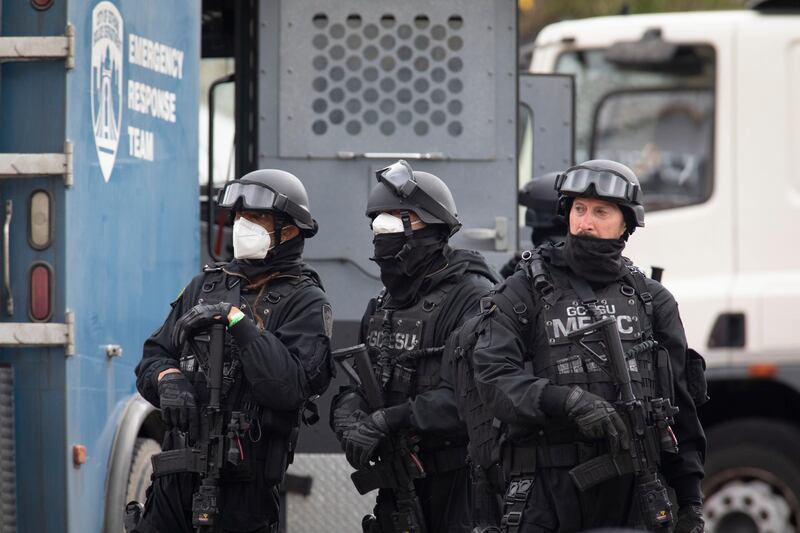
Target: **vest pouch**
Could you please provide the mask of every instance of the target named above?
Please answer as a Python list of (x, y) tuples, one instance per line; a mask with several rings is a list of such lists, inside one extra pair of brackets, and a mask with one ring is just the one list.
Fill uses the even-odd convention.
[(710, 398), (708, 395), (707, 381), (705, 375), (706, 363), (703, 357), (693, 349), (689, 348), (687, 351), (687, 370), (686, 370), (688, 390), (694, 402), (697, 407), (704, 405)]
[(243, 453), (244, 459), (237, 464), (226, 462), (222, 472), (223, 481), (230, 482), (250, 482), (255, 480), (255, 474), (260, 464), (259, 455), (258, 444), (251, 441), (245, 434), (239, 437), (239, 445), (233, 440), (231, 450), (225, 450), (225, 454), (234, 453), (238, 451), (238, 446), (240, 446)]
[(655, 371), (656, 377), (656, 384), (655, 397), (664, 398), (668, 398), (674, 403), (675, 399), (673, 374), (669, 354), (665, 348), (659, 347), (655, 353), (656, 363), (656, 367)]
[(388, 388), (388, 393), (398, 393), (404, 396), (413, 396), (416, 373), (416, 369), (408, 366), (395, 364), (393, 370), (392, 379)]

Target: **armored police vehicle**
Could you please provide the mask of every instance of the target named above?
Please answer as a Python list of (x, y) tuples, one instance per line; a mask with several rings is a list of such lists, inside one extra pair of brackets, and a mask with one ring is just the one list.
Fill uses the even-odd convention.
[(159, 450), (161, 431), (159, 414), (135, 393), (133, 368), (141, 356), (141, 345), (185, 283), (196, 272), (199, 259), (197, 208), (197, 126), (200, 7), (196, 2), (122, 1), (90, 0), (2, 0), (0, 6), (0, 203), (2, 230), (2, 280), (0, 318), (0, 532), (122, 532), (123, 505), (131, 499), (142, 499), (149, 480), (149, 455)]
[(664, 284), (677, 298), (690, 344), (707, 358), (710, 402), (699, 411), (708, 435), (705, 520), (710, 531), (797, 532), (800, 521), (800, 340), (797, 334), (800, 303), (800, 225), (800, 171), (795, 159), (800, 150), (800, 40), (800, 11), (789, 2), (763, 2), (756, 10), (610, 17), (555, 23), (538, 34), (530, 72), (573, 75), (576, 89), (575, 160), (606, 158), (621, 161), (635, 170), (642, 182), (647, 210), (646, 227), (631, 240), (626, 252), (638, 265), (664, 268)]

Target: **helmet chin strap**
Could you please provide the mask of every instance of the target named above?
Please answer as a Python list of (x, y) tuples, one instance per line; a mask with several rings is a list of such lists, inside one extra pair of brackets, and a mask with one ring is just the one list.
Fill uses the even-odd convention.
[(283, 216), (276, 213), (273, 216), (274, 223), (275, 243), (273, 249), (281, 244), (282, 240), (282, 231), (284, 223)]
[(402, 263), (409, 252), (410, 254), (412, 247), (410, 242), (413, 237), (413, 231), (409, 211), (403, 210), (400, 217), (403, 223), (404, 234), (406, 241), (401, 250), (395, 255), (395, 260)]
[(412, 238), (413, 234), (412, 223), (410, 219), (410, 212), (404, 209), (401, 213), (401, 219), (403, 223), (404, 233), (406, 239)]

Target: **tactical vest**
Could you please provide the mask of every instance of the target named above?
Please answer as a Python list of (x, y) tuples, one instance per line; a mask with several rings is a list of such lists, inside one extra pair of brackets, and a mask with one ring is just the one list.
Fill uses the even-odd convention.
[(376, 372), (384, 392), (384, 399), (387, 406), (398, 405), (437, 385), (440, 379), (440, 367), (443, 338), (437, 338), (435, 324), (448, 294), (458, 283), (447, 279), (409, 308), (393, 309), (384, 292), (376, 298), (374, 311), (368, 320), (365, 342), (376, 365)]
[[(566, 386), (577, 385), (610, 401), (616, 400), (617, 392), (612, 380), (595, 362), (587, 358), (577, 346), (567, 338), (567, 334), (595, 322), (592, 311), (582, 302), (572, 287), (562, 287), (558, 299), (543, 304), (537, 322), (537, 333), (532, 333), (529, 341), (534, 354), (533, 365), (535, 375), (550, 379), (553, 384)], [(636, 290), (623, 279), (604, 287), (596, 293), (597, 301), (596, 310), (601, 316), (614, 316), (623, 347), (626, 352), (643, 341), (653, 337), (650, 320), (636, 295)], [(635, 395), (639, 398), (654, 398), (653, 353), (648, 351), (628, 360)], [(602, 356), (606, 356), (601, 336), (598, 332), (584, 338), (584, 344)]]
[[(643, 341), (653, 339), (652, 319), (653, 311), (652, 296), (646, 288), (643, 273), (628, 262), (629, 273), (620, 279), (593, 292), (596, 302), (594, 312), (587, 307), (576, 289), (578, 282), (565, 270), (547, 269), (552, 290), (539, 291), (539, 305), (534, 327), (529, 330), (528, 346), (535, 375), (547, 378), (556, 385), (579, 386), (613, 403), (619, 395), (611, 377), (567, 338), (568, 334), (595, 321), (595, 316), (613, 316), (615, 320), (625, 353), (638, 346), (634, 356), (628, 360), (634, 395), (646, 402), (655, 397), (673, 398), (672, 379), (668, 353), (662, 348), (641, 349)], [(562, 432), (558, 425), (553, 424), (544, 430), (550, 443), (572, 442), (581, 438), (573, 426)], [(607, 357), (601, 334), (598, 332), (583, 338), (584, 343), (603, 358)]]
[[(299, 431), (300, 411), (282, 411), (265, 409), (254, 400), (249, 384), (244, 377), (238, 354), (239, 350), (231, 335), (226, 335), (222, 395), (222, 403), (228, 411), (244, 413), (250, 423), (250, 430), (241, 439), (245, 456), (263, 464), (266, 479), (271, 484), (277, 484), (282, 480), (285, 470), (292, 461)], [(238, 307), (262, 330), (273, 332), (281, 325), (290, 294), (308, 285), (316, 285), (315, 281), (307, 275), (277, 277), (269, 281), (265, 290), (260, 294), (242, 288), (244, 279), (225, 273), (221, 264), (205, 268), (201, 286), (193, 304), (228, 302)], [(206, 356), (197, 357), (188, 343), (184, 345), (180, 360), (181, 371), (192, 382), (202, 405), (208, 401), (205, 372), (201, 361), (206, 361), (209, 337), (205, 335), (196, 337), (196, 347), (205, 352)], [(228, 468), (228, 477), (234, 479), (248, 479), (252, 477), (253, 464), (247, 460), (240, 465)]]

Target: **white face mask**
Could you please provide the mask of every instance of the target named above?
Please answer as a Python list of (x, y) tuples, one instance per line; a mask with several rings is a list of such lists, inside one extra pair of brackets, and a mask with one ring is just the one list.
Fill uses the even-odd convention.
[(250, 221), (243, 217), (239, 217), (233, 224), (233, 239), (234, 257), (237, 259), (264, 259), (271, 246), (271, 238), (270, 233), (260, 225)]
[[(372, 223), (373, 235), (396, 233), (400, 233), (404, 232), (404, 228), (402, 219), (393, 215), (386, 213), (381, 213), (376, 216)], [(411, 224), (412, 230), (421, 224), (421, 221), (413, 221)]]

